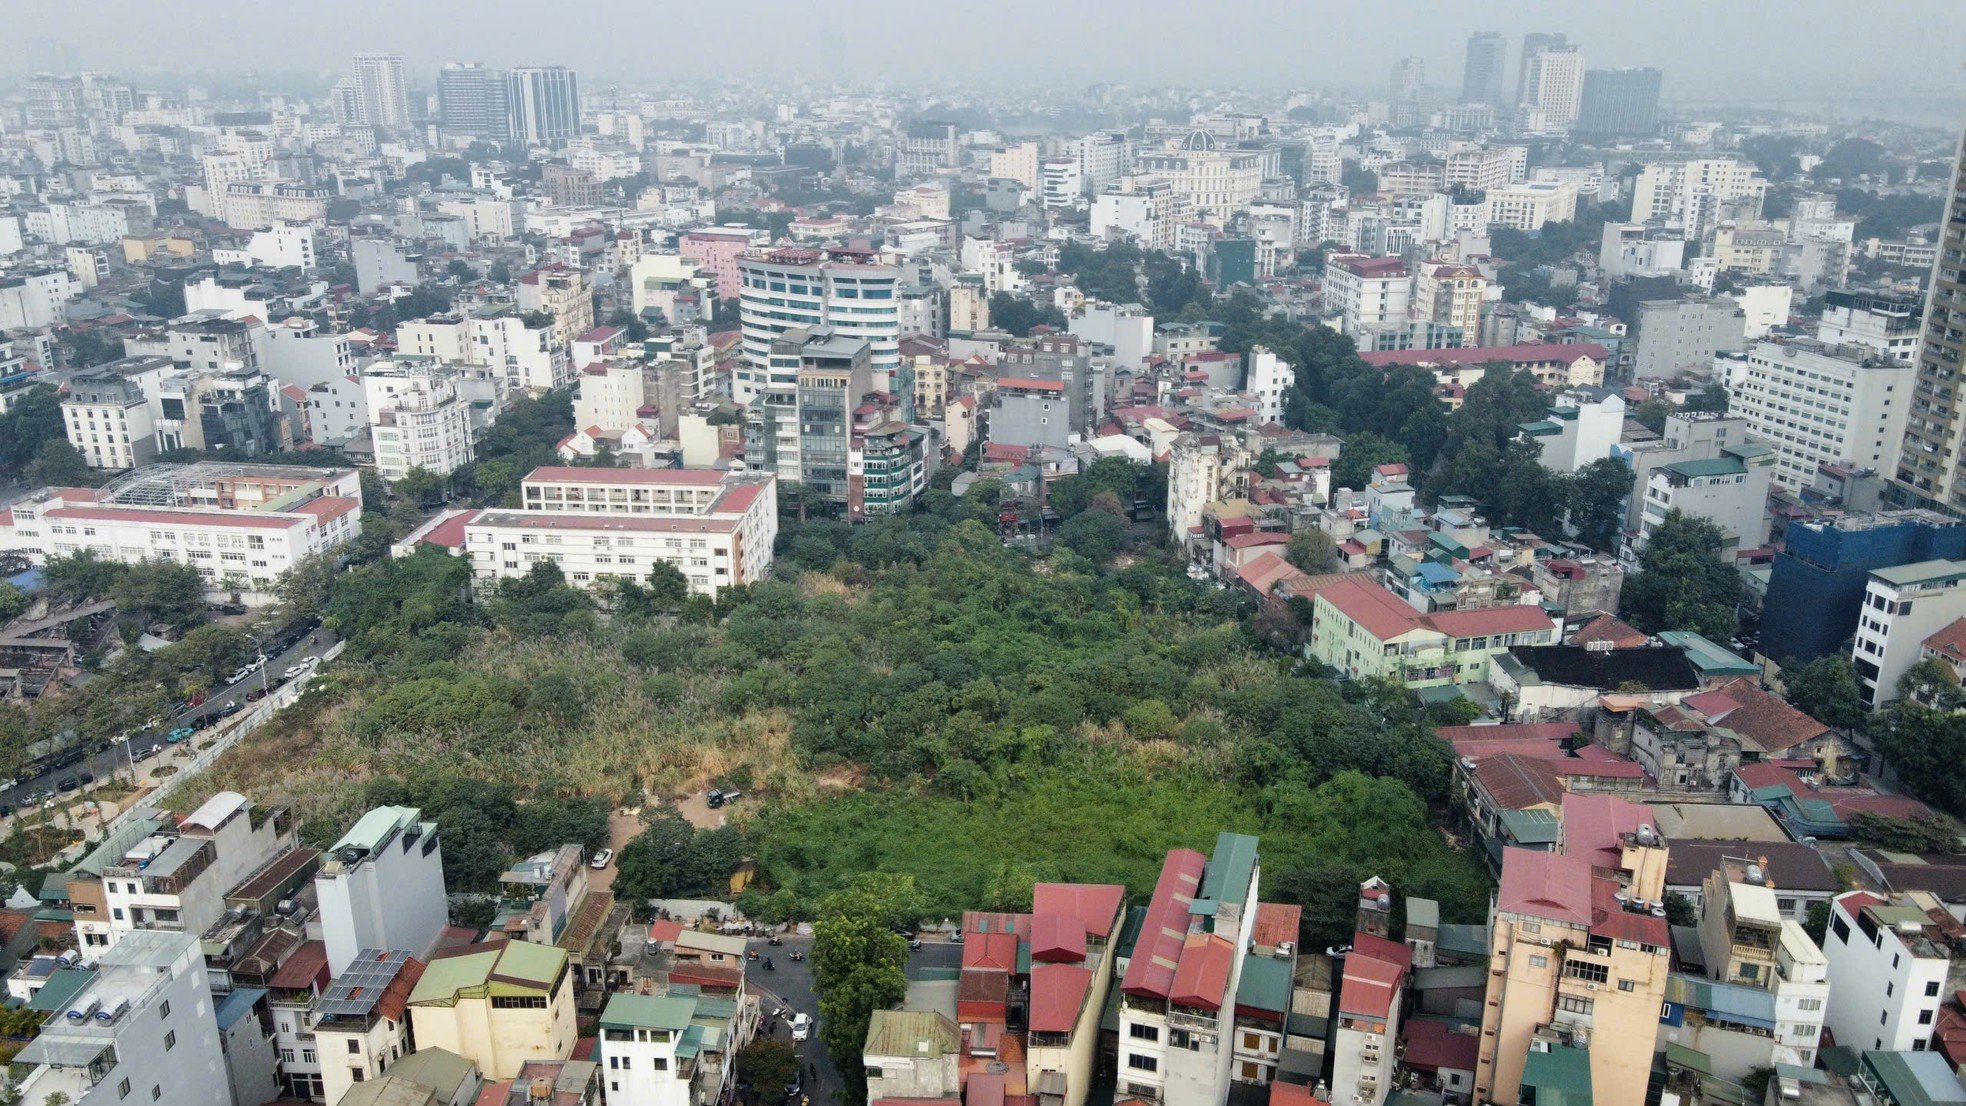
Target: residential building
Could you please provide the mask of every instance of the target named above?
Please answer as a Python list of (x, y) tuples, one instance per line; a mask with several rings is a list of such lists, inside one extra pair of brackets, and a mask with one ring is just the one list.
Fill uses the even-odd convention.
[(1827, 345), (1855, 344), (1867, 347), (1881, 356), (1915, 366), (1922, 318), (1922, 305), (1915, 301), (1879, 293), (1833, 289), (1824, 293), (1824, 302), (1815, 337)]
[[(1966, 275), (1951, 267), (1936, 267), (1926, 297), (1922, 342), (1919, 349), (1917, 393), (1895, 477), (1900, 493), (1914, 504), (1939, 508), (1953, 514), (1966, 513), (1966, 485), (1960, 479), (1960, 373), (1962, 352), (1966, 352), (1966, 336), (1952, 322), (1952, 312), (1966, 304)], [(1942, 256), (1966, 255), (1966, 136), (1962, 141), (1952, 169), (1951, 186), (1939, 242)]]
[(1828, 979), (1833, 997), (1826, 1022), (1840, 1045), (1898, 1052), (1924, 1051), (1930, 1047), (1940, 1006), (1944, 998), (1950, 960), (1944, 935), (1948, 926), (1930, 912), (1946, 910), (1926, 891), (1886, 896), (1865, 891), (1849, 891), (1832, 899), (1829, 926), (1822, 949), (1828, 963)]
[[(1351, 949), (1344, 957), (1331, 1038), (1333, 1061), (1331, 1101), (1366, 1106), (1383, 1106), (1392, 1091), (1406, 994), (1413, 968), (1413, 949), (1361, 928), (1354, 936)], [(1386, 893), (1370, 881), (1361, 890), (1361, 896), (1375, 896), (1372, 908), (1361, 905), (1361, 915), (1378, 907), (1375, 897)]]
[(1604, 226), (1598, 264), (1608, 279), (1673, 275), (1682, 269), (1685, 263), (1686, 243), (1683, 233), (1675, 229), (1636, 223), (1607, 222)]
[(572, 1054), (576, 1036), (573, 991), (567, 950), (525, 941), (510, 940), (486, 946), (468, 946), (431, 959), (409, 997), (408, 1007), (417, 1047), (447, 1049), (477, 1064), (488, 1080), (514, 1079), (527, 1061), (567, 1060)]
[(1644, 485), (1637, 534), (1627, 534), (1626, 560), (1633, 564), (1652, 533), (1675, 510), (1687, 516), (1712, 522), (1723, 536), (1722, 557), (1730, 560), (1734, 551), (1759, 548), (1766, 543), (1770, 526), (1766, 503), (1775, 471), (1775, 453), (1766, 446), (1752, 443), (1722, 448), (1717, 458), (1677, 461), (1651, 471)]
[(481, 584), (523, 575), (538, 561), (549, 560), (561, 565), (570, 583), (588, 588), (608, 577), (643, 577), (648, 567), (663, 561), (685, 573), (693, 592), (714, 597), (724, 586), (757, 582), (769, 573), (777, 526), (776, 479), (768, 475), (696, 470), (636, 470), (550, 467), (534, 470), (523, 483), (524, 510), (483, 510), (463, 523), (462, 550), (472, 560), (474, 577)]
[(1578, 199), (1577, 186), (1569, 182), (1536, 180), (1524, 182), (1490, 190), (1488, 194), (1488, 221), (1491, 226), (1502, 226), (1524, 231), (1537, 231), (1549, 222), (1566, 222), (1575, 219)]
[(992, 151), (989, 158), (988, 176), (992, 178), (1016, 181), (1032, 192), (1036, 192), (1039, 187), (1040, 144), (1034, 140), (1007, 144)]
[(1553, 402), (1548, 417), (1540, 421), (1520, 425), (1521, 435), (1539, 448), (1539, 460), (1543, 467), (1555, 472), (1574, 473), (1593, 462), (1611, 457), (1622, 435), (1626, 408), (1621, 396), (1613, 392), (1578, 391), (1561, 394)]
[(561, 208), (586, 209), (600, 207), (605, 197), (604, 182), (586, 169), (556, 161), (546, 163), (541, 167), (540, 187), (552, 205)]
[(18, 551), (35, 561), (88, 549), (102, 558), (130, 564), (145, 559), (165, 559), (193, 565), (214, 591), (230, 591), (250, 603), (271, 602), (278, 577), (307, 557), (340, 548), (360, 536), (360, 483), (354, 470), (208, 462), (170, 466), (153, 461), (88, 494), (49, 488), (16, 502), (0, 520), (0, 550)]
[(1469, 35), (1466, 47), (1461, 98), (1463, 102), (1496, 105), (1502, 104), (1507, 50), (1506, 38), (1498, 32), (1484, 31)]
[(585, 271), (552, 264), (520, 276), (514, 287), (516, 304), (521, 312), (542, 312), (552, 316), (559, 343), (566, 345), (595, 328), (593, 289)]
[(158, 930), (202, 934), (227, 912), (225, 897), (239, 882), (293, 845), (292, 828), (285, 810), (256, 813), (251, 802), (235, 792), (221, 791), (172, 829), (141, 819), (125, 823), (86, 858), (69, 879), (78, 944), (91, 954), (115, 946), (134, 932)]
[[(1706, 978), (1716, 984), (1698, 1019), (1685, 1019), (1681, 1025), (1661, 1029), (1661, 1037), (1671, 1043), (1716, 1057), (1720, 1078), (1743, 1078), (1754, 1068), (1785, 1064), (1810, 1068), (1816, 1061), (1830, 994), (1827, 960), (1799, 922), (1781, 912), (1771, 875), (1761, 865), (1746, 857), (1725, 860), (1704, 879), (1698, 937)], [(1727, 991), (1748, 999), (1740, 1004)], [(1774, 1017), (1759, 1017), (1768, 1008)]]
[(659, 315), (662, 323), (669, 325), (684, 325), (711, 318), (719, 302), (715, 278), (704, 261), (679, 254), (650, 253), (643, 255), (631, 265), (629, 276), (632, 309), (645, 320), (652, 322), (651, 314)]
[(867, 1073), (869, 1102), (900, 1099), (933, 1100), (956, 1096), (962, 1086), (959, 1068), (962, 1057), (962, 1031), (940, 1010), (874, 1010), (861, 1057)]
[(418, 808), (386, 806), (370, 810), (329, 850), (314, 880), (329, 974), (338, 977), (366, 949), (399, 950), (418, 958), (427, 957), (448, 921), (448, 903), (444, 889), (441, 845), (435, 823), (422, 821)]
[(326, 186), (273, 181), (245, 181), (226, 184), (215, 198), (216, 216), (231, 227), (243, 229), (268, 229), (286, 223), (308, 223), (325, 220), (328, 204), (336, 198), (334, 192)]
[(378, 474), (386, 481), (398, 481), (414, 469), (434, 476), (443, 478), (472, 462), (474, 437), (469, 402), (459, 391), (459, 371), (440, 362), (403, 358), (373, 362), (362, 370), (362, 380)]
[(1449, 189), (1458, 186), (1470, 191), (1486, 192), (1503, 188), (1523, 180), (1525, 171), (1524, 147), (1516, 146), (1484, 146), (1447, 153), (1444, 164), (1444, 183)]
[(1414, 689), (1486, 681), (1491, 659), (1516, 645), (1556, 644), (1560, 629), (1538, 605), (1517, 605), (1423, 613), (1378, 583), (1360, 574), (1329, 578), (1311, 591), (1313, 614), (1308, 650), (1311, 656), (1352, 678), (1381, 677)]
[(1692, 371), (1710, 373), (1715, 353), (1739, 351), (1744, 348), (1746, 321), (1741, 305), (1729, 297), (1690, 296), (1674, 299), (1640, 301), (1632, 323), (1637, 333), (1632, 372), (1636, 380), (1667, 379)]
[(156, 426), (141, 386), (113, 365), (73, 374), (61, 406), (67, 439), (91, 469), (125, 470), (149, 462), (157, 453)]
[(726, 303), (738, 301), (744, 281), (737, 260), (751, 250), (768, 246), (770, 238), (768, 231), (741, 225), (695, 228), (683, 233), (677, 248), (683, 257), (697, 260), (715, 280), (718, 300)]
[(1211, 857), (1186, 849), (1169, 852), (1146, 910), (1138, 941), (1120, 979), (1118, 1084), (1121, 1093), (1149, 1103), (1178, 1104), (1224, 1101), (1229, 1093), (1234, 1055), (1233, 1011), (1258, 911), (1259, 859), (1255, 837), (1220, 833)]
[(1110, 240), (1118, 236), (1128, 236), (1145, 249), (1168, 251), (1174, 250), (1177, 227), (1192, 218), (1192, 211), (1186, 199), (1167, 177), (1133, 175), (1120, 178), (1108, 184), (1093, 199), (1089, 229), (1093, 235)]
[(1871, 571), (1856, 626), (1851, 655), (1857, 672), (1863, 706), (1876, 711), (1897, 698), (1899, 680), (1925, 656), (1923, 642), (1966, 614), (1966, 560), (1936, 560), (1879, 568)]
[(1612, 354), (1603, 345), (1581, 343), (1528, 343), (1506, 346), (1476, 346), (1444, 349), (1376, 350), (1359, 354), (1368, 363), (1376, 366), (1415, 365), (1432, 370), (1442, 385), (1455, 384), (1464, 387), (1483, 377), (1489, 365), (1499, 363), (1534, 376), (1541, 387), (1554, 391), (1584, 387), (1601, 387)]
[(1040, 205), (1047, 211), (1067, 211), (1084, 204), (1084, 189), (1077, 157), (1045, 158), (1040, 167), (1040, 183), (1038, 191)]
[(1784, 535), (1784, 549), (1773, 559), (1764, 610), (1760, 653), (1766, 656), (1805, 663), (1842, 648), (1859, 626), (1872, 571), (1923, 562), (1966, 560), (1966, 523), (1935, 512), (1916, 509), (1875, 514), (1857, 513), (1789, 524)]
[(1242, 390), (1256, 401), (1258, 422), (1264, 424), (1282, 424), (1285, 410), (1285, 397), (1288, 391), (1296, 386), (1296, 371), (1290, 364), (1264, 346), (1255, 345), (1248, 350), (1244, 358), (1245, 366)]
[(1519, 98), (1520, 103), (1540, 111), (1546, 129), (1567, 130), (1576, 122), (1580, 114), (1585, 78), (1585, 60), (1576, 46), (1552, 44), (1531, 54), (1526, 51), (1523, 60), (1524, 83)]
[(1910, 364), (1891, 359), (1863, 346), (1832, 346), (1810, 339), (1754, 342), (1742, 360), (1718, 362), (1725, 368), (1730, 410), (1746, 419), (1750, 433), (1776, 450), (1778, 480), (1792, 490), (1810, 487), (1821, 465), (1842, 463), (1891, 472), (1911, 405), (1915, 370)]
[(1122, 129), (1096, 132), (1073, 141), (1069, 146), (1080, 162), (1080, 175), (1088, 196), (1095, 196), (1104, 191), (1106, 187), (1132, 171), (1133, 145), (1128, 132)]
[(1481, 315), (1489, 284), (1477, 268), (1443, 261), (1427, 261), (1420, 264), (1415, 274), (1409, 314), (1412, 321), (1429, 324), (1459, 338), (1450, 342), (1454, 347), (1478, 344), (1481, 329)]
[(1584, 75), (1579, 111), (1571, 133), (1592, 138), (1641, 138), (1656, 135), (1659, 127), (1659, 105), (1662, 77), (1660, 70), (1648, 67), (1626, 67), (1606, 70), (1587, 70)]
[(1215, 136), (1206, 130), (1195, 130), (1184, 139), (1160, 149), (1137, 153), (1134, 164), (1140, 174), (1167, 178), (1176, 192), (1191, 206), (1197, 218), (1220, 225), (1260, 196), (1266, 160), (1264, 151), (1219, 145)]
[(1550, 1077), (1555, 1066), (1582, 1068), (1584, 1085), (1599, 1106), (1640, 1106), (1645, 1100), (1670, 965), (1671, 939), (1663, 905), (1667, 849), (1647, 808), (1613, 796), (1571, 794), (1562, 799), (1561, 835), (1555, 852), (1505, 848), (1501, 881), (1489, 927), (1491, 955), (1474, 1098), (1481, 1102), (1515, 1102)]
[(1722, 221), (1748, 222), (1759, 221), (1768, 181), (1760, 177), (1753, 162), (1734, 158), (1705, 158), (1676, 163), (1653, 163), (1646, 165), (1633, 182), (1632, 220), (1641, 223), (1664, 223), (1680, 227), (1690, 242), (1706, 238)]
[(322, 1087), (326, 1103), (340, 1103), (351, 1086), (378, 1078), (414, 1050), (407, 1012), (407, 1003), (425, 968), (423, 962), (400, 950), (363, 949), (315, 1000), (310, 1017), (322, 1065)]
[(215, 1101), (229, 1101), (229, 1080), (197, 937), (185, 932), (145, 931), (136, 933), (101, 955), (96, 969), (68, 1001), (66, 1013), (48, 1018), (34, 1039), (17, 1052), (11, 1088), (24, 1106), (48, 1106), (55, 1101), (77, 1106), (109, 1106), (134, 1100), (164, 1106), (208, 1106)]
[(513, 140), (533, 145), (560, 146), (580, 134), (581, 104), (576, 73), (564, 65), (514, 67), (505, 74), (507, 121), (507, 132)]
[(65, 322), (68, 302), (81, 292), (69, 273), (62, 269), (44, 270), (28, 269), (0, 274), (0, 332), (53, 327)]
[(1339, 317), (1343, 333), (1362, 334), (1405, 324), (1410, 317), (1413, 282), (1404, 261), (1397, 257), (1371, 258), (1353, 254), (1337, 254), (1327, 258), (1323, 272), (1323, 294), (1325, 311)]
[(353, 122), (365, 126), (392, 129), (406, 129), (411, 125), (405, 63), (401, 55), (384, 53), (361, 53), (354, 56), (356, 111)]
[(678, 992), (663, 996), (617, 993), (609, 996), (601, 1013), (595, 1063), (602, 1073), (606, 1101), (612, 1106), (690, 1106), (724, 1101), (734, 1072), (734, 1057), (748, 1036), (746, 1026), (756, 1015), (740, 1012), (740, 1003), (730, 998)]
[(439, 73), (437, 85), (439, 124), (446, 132), (494, 141), (504, 141), (511, 137), (504, 76), (478, 63), (447, 63)]

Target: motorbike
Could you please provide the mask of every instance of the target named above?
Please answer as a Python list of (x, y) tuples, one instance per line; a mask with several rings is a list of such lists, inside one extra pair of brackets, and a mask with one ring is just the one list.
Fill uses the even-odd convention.
[(767, 943), (770, 946), (782, 946), (783, 943), (781, 938), (777, 935), (773, 935), (768, 938)]
[(805, 953), (800, 950), (794, 950), (789, 954), (792, 961), (799, 962), (805, 960)]
[(765, 957), (762, 962), (762, 968), (766, 971), (771, 971), (775, 970), (771, 958)]
[(755, 949), (749, 949), (747, 952), (747, 959), (751, 961), (757, 961), (760, 956), (759, 952)]

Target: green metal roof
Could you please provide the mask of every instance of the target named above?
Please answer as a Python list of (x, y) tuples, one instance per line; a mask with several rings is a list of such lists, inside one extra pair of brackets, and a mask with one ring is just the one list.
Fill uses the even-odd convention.
[(1547, 419), (1531, 422), (1518, 423), (1518, 428), (1522, 433), (1534, 436), (1545, 436), (1559, 433), (1562, 428), (1555, 422)]
[(1861, 1064), (1874, 1076), (1897, 1106), (1944, 1106), (1966, 1102), (1966, 1093), (1940, 1052), (1910, 1052), (1864, 1051)]
[(1876, 569), (1870, 574), (1883, 582), (1896, 586), (1926, 583), (1942, 583), (1966, 578), (1966, 562), (1945, 560), (1932, 560)]
[(938, 1057), (956, 1052), (960, 1047), (960, 1034), (955, 1025), (941, 1014), (930, 1011), (883, 1010), (872, 1013), (864, 1050), (867, 1055), (879, 1056)]
[(600, 1017), (600, 1024), (605, 1028), (628, 1030), (639, 1028), (658, 1028), (679, 1032), (688, 1026), (695, 1014), (697, 1003), (692, 999), (666, 996), (660, 997), (625, 994), (615, 994), (610, 997)]
[(499, 948), (457, 956), (436, 958), (430, 961), (410, 998), (411, 1003), (445, 1003), (455, 1001), (461, 993), (484, 990), (496, 981), (497, 985), (520, 990), (548, 990), (558, 977), (568, 959), (567, 950), (523, 941), (507, 941)]
[(1708, 459), (1698, 459), (1679, 462), (1664, 466), (1664, 470), (1689, 478), (1695, 478), (1728, 475), (1736, 475), (1745, 473), (1745, 466), (1738, 458), (1723, 457)]
[(1591, 1106), (1593, 1099), (1588, 1049), (1569, 1047), (1555, 1047), (1546, 1052), (1531, 1051), (1527, 1055), (1521, 1079), (1523, 1086), (1535, 1087), (1535, 1106)]
[(410, 1003), (453, 1002), (460, 992), (484, 986), (500, 956), (495, 949), (481, 952), (431, 959), (410, 996)]
[(1761, 670), (1758, 666), (1695, 632), (1682, 630), (1668, 630), (1656, 635), (1662, 642), (1682, 649), (1690, 662), (1704, 673), (1731, 675), (1756, 675)]
[(1236, 1005), (1282, 1014), (1290, 1010), (1293, 986), (1292, 959), (1261, 956), (1250, 956), (1245, 958), (1235, 997)]
[(28, 1009), (40, 1012), (51, 1012), (66, 1009), (70, 1001), (94, 979), (96, 974), (94, 970), (67, 968), (52, 972), (44, 984), (27, 1003)]
[(389, 1067), (389, 1075), (412, 1081), (437, 1093), (440, 1101), (452, 1101), (461, 1085), (474, 1076), (476, 1070), (474, 1062), (454, 1052), (438, 1047), (426, 1047), (404, 1056)]
[(333, 846), (334, 850), (350, 847), (374, 850), (384, 843), (392, 833), (419, 820), (422, 812), (416, 807), (383, 806), (370, 810)]
[(1245, 902), (1258, 857), (1258, 839), (1249, 835), (1226, 832), (1218, 833), (1214, 852), (1208, 864), (1200, 897), (1240, 905)]
[(1499, 811), (1498, 816), (1515, 842), (1525, 844), (1554, 844), (1558, 839), (1561, 827), (1559, 818), (1551, 811), (1539, 809)]
[(1665, 1053), (1665, 1058), (1668, 1063), (1693, 1070), (1704, 1075), (1712, 1075), (1712, 1060), (1706, 1053), (1677, 1044), (1670, 1044)]
[[(121, 825), (71, 869), (72, 872), (98, 877), (107, 865), (120, 861), (134, 845), (155, 833), (163, 825), (159, 820), (139, 817)], [(67, 881), (65, 876), (60, 885), (65, 890)]]
[(1436, 900), (1418, 897), (1408, 897), (1405, 901), (1407, 923), (1409, 927), (1417, 926), (1425, 928), (1439, 929), (1439, 905)]

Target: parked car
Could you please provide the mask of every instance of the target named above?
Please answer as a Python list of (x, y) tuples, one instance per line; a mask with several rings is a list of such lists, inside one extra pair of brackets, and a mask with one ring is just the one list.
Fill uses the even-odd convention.
[(57, 787), (59, 791), (64, 793), (73, 792), (79, 789), (80, 784), (76, 777), (72, 775), (60, 777), (57, 783)]
[(237, 700), (228, 700), (221, 709), (219, 713), (221, 717), (228, 717), (237, 714), (243, 709), (241, 703)]
[(709, 808), (715, 809), (723, 806), (726, 800), (724, 791), (717, 788), (712, 788), (706, 794), (706, 803)]
[(799, 1042), (808, 1040), (812, 1029), (813, 1021), (808, 1014), (801, 1012), (794, 1015), (789, 1022), (792, 1041)]
[(171, 730), (166, 736), (166, 742), (170, 744), (176, 744), (191, 738), (196, 732), (193, 727), (187, 726)]
[(286, 668), (283, 673), (283, 679), (291, 680), (315, 667), (319, 662), (318, 658), (310, 656), (297, 663)]
[(602, 848), (593, 855), (590, 861), (590, 865), (593, 869), (600, 870), (605, 869), (611, 862), (614, 854), (611, 848)]
[(160, 754), (164, 750), (164, 745), (160, 743), (154, 743), (145, 748), (138, 750), (135, 754), (136, 760), (147, 760)]
[(743, 792), (736, 790), (718, 790), (714, 789), (709, 793), (707, 805), (713, 808), (718, 808), (733, 802), (742, 797)]
[(80, 784), (84, 786), (94, 783), (96, 779), (95, 775), (91, 772), (87, 770), (82, 770), (77, 775)]

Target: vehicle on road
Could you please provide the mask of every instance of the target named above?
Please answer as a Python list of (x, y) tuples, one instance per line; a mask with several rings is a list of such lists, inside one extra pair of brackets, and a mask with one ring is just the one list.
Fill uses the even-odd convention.
[(60, 777), (57, 783), (57, 787), (59, 791), (64, 793), (77, 791), (80, 786), (78, 779), (72, 775)]
[(92, 771), (82, 770), (77, 775), (80, 784), (86, 786), (95, 782), (96, 778)]
[(602, 848), (595, 853), (590, 861), (590, 867), (596, 870), (605, 869), (611, 863), (614, 854), (611, 848)]
[(788, 1104), (799, 1097), (803, 1092), (802, 1082), (803, 1074), (795, 1074), (785, 1089), (785, 1100)]
[(228, 717), (237, 714), (243, 709), (241, 703), (237, 700), (228, 700), (224, 705), (219, 712), (220, 717)]
[(789, 954), (791, 960), (798, 962), (803, 961), (807, 958), (803, 950), (793, 949)]
[(768, 956), (763, 958), (762, 963), (762, 969), (765, 971), (774, 971), (775, 969), (772, 959)]
[(147, 760), (160, 754), (164, 749), (164, 745), (160, 743), (153, 743), (147, 747), (137, 750), (134, 754), (136, 760)]
[(194, 736), (196, 729), (190, 726), (184, 726), (171, 730), (166, 736), (166, 742), (170, 744), (177, 744)]
[(283, 673), (283, 679), (291, 680), (310, 670), (320, 663), (318, 658), (310, 656), (297, 663), (286, 668)]
[(801, 1042), (809, 1039), (813, 1022), (812, 1018), (806, 1013), (801, 1012), (794, 1015), (789, 1022), (791, 1033), (791, 1039), (796, 1042)]

